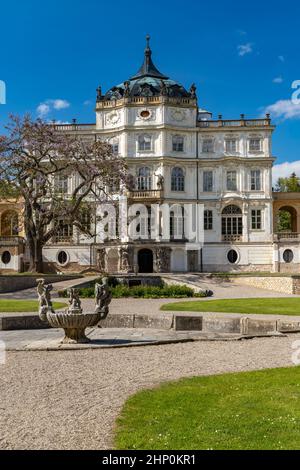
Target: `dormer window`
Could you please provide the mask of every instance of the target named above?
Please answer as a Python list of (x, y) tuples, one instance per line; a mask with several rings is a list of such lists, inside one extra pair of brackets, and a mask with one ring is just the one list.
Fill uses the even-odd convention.
[(173, 151), (178, 152), (183, 152), (184, 150), (184, 139), (182, 136), (176, 135), (174, 137), (173, 135), (172, 145)]
[(152, 137), (149, 135), (145, 135), (147, 134), (139, 136), (138, 141), (138, 148), (140, 152), (147, 151), (151, 151), (152, 149)]
[(228, 153), (236, 153), (237, 151), (237, 140), (235, 139), (227, 139), (225, 142), (225, 151)]

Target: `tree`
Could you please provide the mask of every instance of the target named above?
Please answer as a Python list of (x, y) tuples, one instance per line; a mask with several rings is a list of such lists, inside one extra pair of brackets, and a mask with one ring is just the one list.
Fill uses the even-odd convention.
[[(9, 197), (12, 193), (21, 198), (24, 204), (24, 225), (30, 256), (30, 271), (43, 272), (43, 262), (42, 251), (45, 244), (58, 234), (62, 223), (71, 225), (86, 233), (90, 230), (90, 225), (87, 221), (86, 214), (91, 215), (91, 209), (96, 203), (108, 201), (109, 197), (106, 188), (117, 181), (125, 181), (126, 168), (123, 159), (113, 154), (111, 145), (97, 140), (85, 139), (58, 131), (54, 125), (50, 125), (39, 119), (35, 121), (28, 115), (23, 118), (11, 115), (10, 122), (6, 128), (7, 134), (0, 137), (0, 197)], [(66, 185), (67, 180), (72, 178), (72, 190), (68, 191)]]
[(276, 184), (275, 191), (286, 192), (300, 192), (300, 180), (294, 172), (289, 176), (291, 177), (280, 177), (277, 182)]

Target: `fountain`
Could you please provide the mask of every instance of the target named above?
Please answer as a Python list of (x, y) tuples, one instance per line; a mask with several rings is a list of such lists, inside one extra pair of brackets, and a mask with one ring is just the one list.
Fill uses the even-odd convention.
[(96, 326), (100, 321), (105, 319), (109, 312), (109, 306), (112, 296), (108, 284), (108, 279), (103, 277), (101, 284), (95, 283), (95, 292), (96, 306), (94, 312), (84, 312), (81, 306), (81, 302), (78, 289), (73, 288), (69, 289), (69, 307), (63, 311), (55, 312), (51, 299), (51, 291), (54, 287), (50, 284), (45, 286), (45, 279), (39, 279), (37, 289), (39, 301), (39, 316), (42, 321), (46, 321), (54, 328), (62, 328), (65, 332), (65, 336), (61, 343), (66, 344), (88, 343), (90, 340), (85, 333), (85, 328)]

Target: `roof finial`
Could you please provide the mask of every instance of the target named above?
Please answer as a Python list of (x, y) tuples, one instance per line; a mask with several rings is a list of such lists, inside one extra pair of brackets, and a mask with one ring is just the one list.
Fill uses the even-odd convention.
[(149, 49), (150, 49), (150, 41), (151, 37), (148, 33), (146, 36), (146, 48)]

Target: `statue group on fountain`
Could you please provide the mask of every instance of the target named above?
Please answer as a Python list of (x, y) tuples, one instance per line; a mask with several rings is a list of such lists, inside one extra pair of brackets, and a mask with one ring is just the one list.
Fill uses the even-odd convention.
[(107, 279), (106, 277), (102, 279), (101, 284), (100, 283), (96, 283), (95, 285), (95, 289), (96, 307), (95, 313), (100, 313), (101, 315), (101, 320), (105, 319), (107, 316), (109, 312), (109, 303), (110, 305), (112, 299), (112, 295), (110, 289), (108, 285), (108, 277)]

